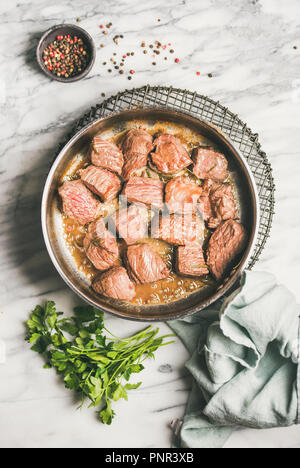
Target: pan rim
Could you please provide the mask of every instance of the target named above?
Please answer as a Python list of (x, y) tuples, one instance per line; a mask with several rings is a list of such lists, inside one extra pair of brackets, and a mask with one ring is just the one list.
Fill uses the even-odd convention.
[[(210, 122), (197, 116), (190, 112), (180, 110), (180, 111), (167, 106), (152, 106), (142, 106), (135, 109), (125, 109), (121, 111), (113, 112), (107, 116), (101, 117), (89, 123), (76, 132), (65, 144), (60, 150), (52, 164), (45, 183), (42, 196), (41, 211), (41, 221), (43, 236), (47, 251), (54, 266), (61, 277), (71, 290), (87, 303), (98, 309), (127, 320), (143, 322), (165, 322), (190, 316), (203, 309), (215, 303), (218, 299), (226, 297), (226, 293), (238, 282), (248, 263), (253, 254), (257, 240), (259, 228), (260, 213), (259, 196), (254, 176), (246, 159), (231, 139), (219, 128)], [(133, 113), (138, 112), (156, 112), (169, 113), (186, 116), (193, 119), (198, 123), (205, 125), (222, 137), (230, 148), (233, 155), (237, 154), (239, 159), (242, 164), (250, 183), (250, 188), (255, 202), (252, 207), (253, 211), (253, 226), (251, 238), (245, 251), (242, 259), (237, 269), (230, 277), (228, 281), (219, 288), (210, 296), (201, 303), (201, 306), (194, 305), (185, 309), (183, 314), (182, 311), (171, 313), (165, 318), (161, 316), (152, 317), (144, 317), (130, 316), (130, 313), (119, 310), (107, 310), (103, 305), (99, 305), (76, 287), (60, 266), (51, 243), (47, 227), (47, 213), (50, 208), (47, 203), (47, 201), (53, 177), (60, 162), (63, 158), (67, 150), (88, 130), (101, 122), (115, 118), (119, 115), (123, 115), (127, 113)]]

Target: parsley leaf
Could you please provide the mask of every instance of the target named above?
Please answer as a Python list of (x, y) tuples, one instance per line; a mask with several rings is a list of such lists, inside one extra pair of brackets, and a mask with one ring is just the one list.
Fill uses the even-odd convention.
[[(90, 406), (100, 406), (99, 417), (104, 424), (110, 425), (115, 415), (111, 406), (112, 402), (128, 398), (127, 391), (138, 388), (142, 383), (133, 384), (127, 383), (132, 374), (141, 372), (144, 368), (142, 362), (149, 357), (154, 358), (154, 352), (160, 347), (174, 342), (163, 342), (167, 338), (174, 335), (157, 336), (159, 329), (155, 329), (151, 326), (130, 337), (123, 339), (117, 337), (105, 328), (103, 312), (91, 306), (79, 306), (74, 308), (74, 316), (70, 318), (60, 318), (64, 313), (56, 311), (56, 307), (54, 301), (47, 301), (44, 307), (37, 305), (26, 322), (28, 330), (26, 340), (32, 345), (31, 349), (43, 355), (46, 361), (44, 368), (55, 368), (57, 373), (61, 375), (66, 388), (80, 393), (82, 402), (87, 397), (91, 402)], [(68, 334), (70, 338), (66, 337), (64, 332)]]

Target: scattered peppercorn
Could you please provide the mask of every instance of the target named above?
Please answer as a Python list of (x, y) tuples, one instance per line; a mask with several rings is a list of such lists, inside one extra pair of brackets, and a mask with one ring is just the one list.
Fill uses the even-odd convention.
[(81, 18), (77, 18), (76, 20), (77, 22), (81, 22)]
[(108, 72), (112, 72), (112, 70), (110, 69), (108, 69)]
[[(140, 41), (140, 45), (143, 49), (143, 54), (148, 54), (148, 48), (150, 48), (150, 58), (152, 55), (152, 60), (155, 59), (152, 63), (153, 67), (157, 65), (156, 59), (158, 60), (162, 50), (166, 50), (168, 46), (171, 46), (171, 43), (162, 43), (157, 40), (153, 41), (153, 44), (146, 44), (145, 40)], [(119, 71), (119, 74), (125, 74), (125, 69), (119, 70), (119, 68), (124, 66), (125, 62), (125, 58), (136, 55), (134, 51), (124, 53), (118, 60), (119, 64), (112, 56), (110, 59), (111, 63), (115, 66), (113, 68)], [(122, 35), (117, 35), (112, 39), (118, 46), (118, 39), (125, 37)], [(130, 75), (126, 77), (130, 80), (135, 72), (132, 68), (129, 72), (126, 70)], [(109, 23), (105, 26), (101, 25), (100, 27), (109, 29), (113, 23)], [(174, 58), (175, 64), (180, 62), (179, 58)], [(108, 34), (109, 30), (104, 30), (102, 34)], [(168, 50), (172, 54), (175, 52), (173, 48)], [(168, 60), (167, 56), (163, 56), (164, 60)], [(113, 55), (115, 58), (118, 54), (114, 52)], [(112, 73), (112, 68), (107, 71)], [(104, 44), (100, 44), (101, 47), (104, 47)], [(198, 75), (201, 72), (194, 72)], [(108, 62), (103, 62), (104, 66)]]
[(55, 40), (48, 45), (43, 52), (43, 57), (44, 63), (47, 69), (57, 76), (67, 78), (75, 76), (81, 73), (86, 68), (89, 61), (89, 55), (87, 46), (82, 39), (77, 36), (72, 36), (68, 35), (57, 35)]
[(103, 91), (101, 94), (102, 97), (105, 97), (105, 93)]
[(212, 73), (209, 73), (208, 76), (210, 78), (214, 77), (213, 76)]

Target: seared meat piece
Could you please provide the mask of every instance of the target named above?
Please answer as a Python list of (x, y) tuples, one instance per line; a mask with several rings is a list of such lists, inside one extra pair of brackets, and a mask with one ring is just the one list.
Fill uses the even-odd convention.
[(125, 180), (128, 180), (132, 173), (137, 170), (147, 165), (147, 160), (149, 152), (153, 149), (152, 137), (149, 133), (142, 129), (134, 128), (128, 131), (122, 143), (122, 149), (124, 156), (125, 162), (122, 175)]
[(210, 190), (210, 201), (212, 209), (213, 215), (208, 221), (208, 227), (212, 229), (216, 228), (221, 222), (230, 219), (236, 219), (237, 215), (234, 198), (232, 190), (232, 186), (229, 184), (219, 184)]
[(188, 153), (184, 147), (179, 139), (172, 135), (167, 134), (163, 134), (154, 139), (155, 152), (151, 153), (151, 157), (153, 165), (157, 168), (160, 172), (168, 174), (174, 174), (179, 172), (186, 167), (193, 163), (190, 158)]
[(178, 245), (184, 245), (192, 243), (197, 242), (203, 239), (204, 235), (204, 229), (203, 224), (199, 218), (195, 215), (187, 214), (178, 215), (172, 214), (171, 216), (163, 215), (159, 220), (159, 224), (158, 228), (154, 229), (153, 236), (154, 238), (158, 238), (171, 244)]
[(164, 279), (168, 277), (170, 271), (158, 253), (151, 248), (148, 244), (136, 244), (128, 247), (127, 251), (126, 264), (129, 275), (136, 283), (150, 283)]
[(202, 187), (203, 191), (198, 201), (198, 208), (202, 215), (204, 220), (207, 221), (207, 225), (210, 229), (214, 229), (223, 221), (236, 218), (237, 214), (234, 197), (231, 185), (227, 183), (223, 184), (216, 183), (209, 179), (207, 179)]
[(94, 291), (104, 296), (116, 299), (124, 300), (129, 301), (133, 299), (136, 295), (134, 283), (130, 279), (125, 268), (120, 266), (115, 266), (97, 276), (94, 280), (92, 284)]
[(163, 191), (164, 185), (162, 181), (156, 179), (141, 177), (132, 177), (127, 182), (122, 193), (126, 196), (129, 202), (138, 203), (142, 203), (148, 206), (152, 206), (156, 208), (163, 208)]
[(91, 165), (86, 168), (80, 172), (81, 178), (85, 185), (96, 194), (100, 197), (103, 202), (110, 201), (115, 198), (119, 192), (121, 188), (121, 181), (117, 175), (109, 171), (95, 166)]
[(112, 220), (120, 237), (124, 239), (127, 245), (133, 244), (142, 239), (147, 237), (147, 229), (148, 213), (146, 208), (144, 207), (132, 204), (127, 208), (122, 208), (112, 215)]
[(63, 205), (63, 212), (70, 218), (76, 221), (81, 224), (85, 224), (91, 222), (97, 217), (99, 209), (99, 203), (92, 194), (86, 187), (81, 180), (74, 180), (72, 181), (65, 181), (61, 187), (59, 187), (58, 192), (62, 199)]
[(192, 156), (194, 163), (193, 171), (198, 178), (203, 179), (211, 179), (217, 182), (223, 182), (226, 178), (228, 174), (227, 167), (228, 169), (228, 163), (224, 155), (216, 151), (212, 148), (206, 147), (199, 147), (193, 150)]
[(111, 232), (106, 229), (105, 224), (102, 218), (100, 218), (94, 222), (89, 225), (88, 232), (84, 239), (83, 244), (85, 251), (86, 255), (96, 269), (101, 270), (106, 270), (116, 262), (119, 256), (119, 252), (117, 243), (115, 238)]
[(91, 153), (91, 161), (94, 166), (101, 167), (121, 175), (124, 162), (123, 154), (115, 144), (111, 142), (104, 140), (100, 137), (95, 136), (93, 139)]
[(142, 129), (138, 128), (133, 128), (128, 131), (122, 143), (122, 150), (126, 161), (132, 154), (141, 154), (148, 155), (151, 150), (153, 146), (152, 141), (152, 136), (146, 131)]
[(190, 276), (199, 276), (208, 275), (209, 271), (205, 262), (202, 248), (200, 244), (197, 243), (178, 247), (176, 260), (177, 270), (180, 274)]
[(246, 247), (247, 235), (245, 229), (241, 224), (234, 220), (230, 219), (221, 224), (212, 235), (209, 241), (207, 252), (207, 264), (211, 272), (217, 280), (221, 280), (231, 267), (233, 267), (237, 256)]
[(190, 213), (195, 211), (197, 207), (197, 201), (199, 197), (202, 193), (202, 188), (193, 182), (186, 178), (182, 177), (178, 177), (173, 179), (166, 184), (165, 191), (165, 201), (167, 205), (168, 209), (170, 213)]
[(201, 214), (204, 221), (206, 221), (213, 216), (213, 215), (210, 198), (210, 192), (212, 187), (215, 183), (209, 179), (206, 179), (202, 187), (202, 193), (198, 200), (198, 209)]
[(126, 160), (123, 167), (122, 175), (125, 180), (128, 180), (137, 170), (142, 168), (146, 166), (147, 164), (147, 154), (146, 156), (142, 154), (132, 154), (129, 159)]

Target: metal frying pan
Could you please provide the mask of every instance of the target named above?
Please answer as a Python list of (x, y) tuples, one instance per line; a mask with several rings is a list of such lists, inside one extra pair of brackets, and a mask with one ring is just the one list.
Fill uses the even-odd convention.
[[(254, 178), (245, 159), (233, 145), (229, 138), (218, 129), (209, 123), (183, 112), (178, 112), (170, 109), (157, 107), (149, 107), (125, 111), (95, 121), (86, 126), (73, 136), (60, 152), (53, 164), (50, 171), (44, 188), (41, 211), (44, 240), (51, 259), (58, 272), (71, 289), (88, 303), (104, 311), (127, 319), (145, 321), (166, 321), (190, 315), (210, 305), (230, 290), (240, 277), (246, 267), (254, 249), (259, 225), (259, 204)], [(61, 178), (72, 161), (77, 159), (79, 154), (85, 154), (94, 135), (98, 134), (106, 138), (116, 135), (133, 126), (141, 125), (145, 128), (150, 128), (157, 125), (157, 121), (161, 123), (165, 129), (175, 128), (187, 138), (191, 138), (195, 142), (208, 142), (225, 154), (229, 164), (229, 168), (235, 191), (238, 204), (241, 223), (245, 226), (248, 234), (248, 244), (240, 257), (238, 265), (223, 282), (213, 292), (204, 288), (196, 291), (185, 298), (166, 304), (142, 306), (106, 298), (96, 294), (90, 287), (90, 281), (79, 270), (66, 244), (63, 234), (61, 216), (57, 201), (57, 189)]]

